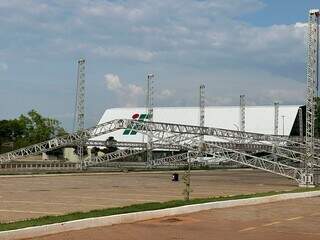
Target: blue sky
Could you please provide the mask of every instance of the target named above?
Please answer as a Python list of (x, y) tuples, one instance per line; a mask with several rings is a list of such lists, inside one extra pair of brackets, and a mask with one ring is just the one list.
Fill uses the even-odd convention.
[(206, 83), (207, 105), (238, 105), (240, 94), (246, 94), (248, 104), (271, 104), (275, 101), (285, 104), (303, 104), (305, 92), (305, 38), (308, 9), (320, 7), (316, 0), (264, 0), (147, 0), (143, 1), (129, 0), (113, 1), (99, 0), (0, 0), (0, 27), (1, 31), (0, 46), (0, 98), (1, 118), (13, 118), (34, 108), (45, 115), (54, 117), (60, 120), (67, 129), (72, 127), (75, 96), (77, 59), (84, 57), (87, 61), (86, 127), (96, 124), (106, 108), (144, 105), (145, 77), (148, 72), (154, 72), (156, 76), (155, 104), (159, 106), (189, 106), (197, 104), (198, 85)]

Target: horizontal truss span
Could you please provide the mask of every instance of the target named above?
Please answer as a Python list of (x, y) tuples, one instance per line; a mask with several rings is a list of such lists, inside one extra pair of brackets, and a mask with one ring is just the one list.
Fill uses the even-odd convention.
[[(302, 174), (301, 169), (297, 168), (274, 161), (255, 156), (242, 152), (231, 149), (224, 148), (213, 144), (209, 144), (211, 145), (207, 145), (206, 154), (213, 154), (217, 157), (219, 157), (222, 159), (233, 161), (241, 164), (255, 168), (273, 173), (293, 179), (299, 182), (302, 180), (301, 175)], [(220, 151), (215, 151), (216, 148), (220, 149)]]
[[(120, 129), (131, 128), (144, 133), (153, 132), (153, 135), (161, 141), (167, 134), (177, 134), (166, 144), (174, 144), (182, 139), (184, 135), (194, 135), (198, 136), (203, 135), (221, 137), (219, 138), (244, 139), (258, 141), (264, 141), (269, 142), (278, 141), (286, 142), (292, 144), (292, 141), (288, 140), (288, 138), (284, 137), (254, 133), (243, 132), (218, 128), (202, 127), (197, 126), (176, 124), (151, 122), (142, 122), (124, 119), (116, 119), (85, 130), (76, 132), (62, 137), (57, 137), (41, 143), (33, 145), (0, 155), (0, 163), (6, 162), (29, 155), (33, 155), (63, 147), (75, 144), (81, 141), (87, 141), (88, 139), (103, 135)], [(301, 143), (293, 142), (298, 145)]]
[(13, 151), (6, 153), (0, 155), (0, 163), (4, 163), (19, 158), (31, 155), (39, 154), (45, 152), (77, 143), (84, 140), (105, 134), (115, 131), (119, 129), (125, 128), (125, 120), (112, 120), (114, 121), (107, 122), (91, 128), (81, 131), (76, 132), (65, 136), (53, 138), (53, 139), (46, 141)]
[(125, 158), (131, 156), (139, 154), (145, 152), (145, 150), (131, 149), (126, 149), (122, 150), (118, 150), (114, 152), (106, 154), (102, 156), (95, 157), (89, 160), (83, 162), (83, 167), (89, 167), (99, 165), (103, 163)]
[(184, 153), (178, 154), (157, 159), (151, 161), (150, 164), (153, 166), (165, 166), (169, 165), (171, 166), (175, 166), (179, 164), (183, 164), (184, 165), (188, 163), (188, 161), (187, 163), (188, 158), (196, 158), (200, 155), (199, 154), (198, 152), (186, 152)]
[[(147, 145), (146, 143), (138, 142), (127, 142), (109, 141), (93, 140), (89, 140), (84, 144), (88, 146), (105, 147), (110, 147), (129, 148), (143, 148), (145, 149)], [(158, 143), (154, 143), (152, 144), (154, 149), (176, 150), (180, 150), (182, 146), (169, 144)]]

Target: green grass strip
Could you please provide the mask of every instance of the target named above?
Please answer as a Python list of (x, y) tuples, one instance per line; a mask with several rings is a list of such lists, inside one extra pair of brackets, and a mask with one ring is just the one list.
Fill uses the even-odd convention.
[(182, 200), (175, 200), (164, 202), (154, 202), (139, 204), (130, 205), (130, 206), (110, 208), (106, 209), (93, 210), (88, 212), (76, 212), (63, 215), (57, 215), (45, 216), (37, 218), (7, 223), (0, 223), (0, 231), (19, 229), (28, 227), (45, 225), (50, 224), (82, 219), (88, 218), (108, 216), (129, 213), (146, 211), (163, 209), (176, 207), (188, 205), (205, 203), (212, 202), (231, 200), (244, 199), (249, 198), (269, 196), (287, 193), (307, 192), (320, 190), (320, 188), (298, 188), (298, 189), (287, 191), (274, 191), (258, 193), (250, 194), (237, 195), (223, 196), (204, 198), (200, 198), (192, 199), (188, 201)]

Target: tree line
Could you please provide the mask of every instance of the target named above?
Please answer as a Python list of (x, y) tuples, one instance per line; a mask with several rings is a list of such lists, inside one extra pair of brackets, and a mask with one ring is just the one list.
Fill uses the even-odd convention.
[(30, 110), (26, 115), (22, 114), (17, 118), (13, 119), (5, 120), (0, 120), (0, 153), (1, 153), (13, 150), (33, 144), (48, 140), (56, 136), (60, 136), (66, 134), (66, 132), (59, 121), (53, 118), (44, 117), (39, 113), (35, 110)]

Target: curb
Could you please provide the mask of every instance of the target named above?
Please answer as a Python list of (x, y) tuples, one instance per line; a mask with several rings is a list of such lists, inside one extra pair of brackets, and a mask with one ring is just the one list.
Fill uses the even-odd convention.
[(116, 224), (130, 223), (158, 218), (184, 214), (213, 209), (233, 207), (237, 206), (254, 205), (265, 203), (269, 203), (292, 199), (312, 197), (320, 196), (320, 191), (311, 191), (313, 192), (292, 193), (282, 194), (270, 196), (253, 198), (224, 201), (190, 205), (172, 208), (158, 210), (139, 212), (116, 215), (101, 217), (84, 219), (46, 225), (31, 227), (20, 229), (0, 232), (0, 239), (5, 240), (14, 240), (37, 237), (69, 231), (76, 230), (81, 230), (95, 227), (108, 226)]

